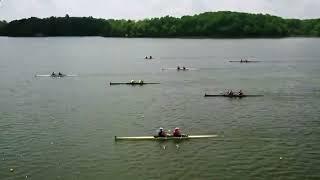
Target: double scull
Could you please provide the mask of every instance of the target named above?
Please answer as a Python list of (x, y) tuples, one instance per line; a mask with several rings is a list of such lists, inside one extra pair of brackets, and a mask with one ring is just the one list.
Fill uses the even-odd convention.
[(177, 137), (171, 136), (164, 137), (152, 136), (139, 136), (127, 137), (123, 137), (115, 136), (115, 140), (117, 141), (118, 140), (180, 140), (193, 139), (210, 138), (218, 137), (218, 135), (188, 135), (186, 136)]

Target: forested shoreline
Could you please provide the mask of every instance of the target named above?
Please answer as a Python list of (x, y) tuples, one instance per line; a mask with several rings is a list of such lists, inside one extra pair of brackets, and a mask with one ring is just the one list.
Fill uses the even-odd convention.
[(310, 19), (306, 20), (292, 19), (285, 19), (280, 17), (269, 15), (244, 13), (224, 11), (218, 12), (208, 12), (191, 16), (184, 16), (180, 18), (167, 16), (159, 18), (146, 19), (142, 20), (131, 20), (99, 19), (91, 17), (70, 17), (67, 15), (64, 17), (51, 17), (42, 19), (34, 17), (26, 19), (15, 20), (10, 22), (0, 21), (0, 36), (25, 37), (63, 36), (92, 36), (115, 37), (196, 37), (226, 38), (259, 37), (293, 37), (297, 36), (314, 37), (320, 37), (320, 19)]

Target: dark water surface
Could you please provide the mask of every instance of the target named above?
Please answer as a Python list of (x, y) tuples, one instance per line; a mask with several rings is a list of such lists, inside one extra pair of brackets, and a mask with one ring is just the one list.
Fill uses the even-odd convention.
[[(76, 179), (82, 180), (93, 179), (261, 179), (320, 179), (320, 39), (302, 38), (274, 39), (127, 39), (108, 38), (0, 38), (0, 180), (31, 179), (37, 180)], [(165, 142), (146, 141), (132, 142), (115, 142), (113, 136), (129, 136), (152, 135), (159, 126), (171, 129), (178, 125), (187, 134), (218, 134), (220, 138), (191, 140), (180, 142), (169, 141)], [(218, 98), (203, 98), (204, 93), (220, 93), (226, 89), (241, 89), (250, 94), (262, 94), (266, 96), (240, 99)], [(132, 86), (108, 86), (109, 82), (126, 82), (132, 79), (143, 79), (147, 82), (160, 82), (160, 85)], [(47, 77), (35, 78), (34, 74), (48, 74), (53, 71), (79, 75), (75, 77), (59, 78), (54, 79)], [(243, 57), (263, 62), (243, 64), (227, 62), (229, 60), (238, 60)], [(197, 68), (191, 71), (161, 70), (161, 68), (173, 68), (177, 65)], [(155, 59), (150, 62), (143, 59), (147, 55), (152, 55)]]

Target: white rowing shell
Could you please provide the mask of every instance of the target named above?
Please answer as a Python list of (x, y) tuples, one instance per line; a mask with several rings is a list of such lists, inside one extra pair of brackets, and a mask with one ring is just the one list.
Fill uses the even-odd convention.
[[(51, 75), (47, 74), (45, 75), (35, 75), (35, 77), (53, 77)], [(64, 75), (66, 76), (61, 76), (64, 77), (75, 77), (78, 75)], [(58, 76), (53, 76), (56, 77), (61, 77), (57, 75)]]
[(166, 140), (177, 139), (175, 140), (184, 139), (194, 139), (205, 138), (209, 138), (218, 137), (218, 135), (190, 135), (186, 137), (171, 137), (173, 136), (167, 137), (160, 137), (148, 136), (144, 136), (128, 137), (119, 137), (115, 136), (115, 140)]
[[(160, 70), (177, 70), (177, 68), (163, 68)], [(187, 70), (200, 70), (196, 68), (186, 68), (185, 72)], [(180, 67), (180, 71), (183, 71), (183, 69), (184, 68)]]

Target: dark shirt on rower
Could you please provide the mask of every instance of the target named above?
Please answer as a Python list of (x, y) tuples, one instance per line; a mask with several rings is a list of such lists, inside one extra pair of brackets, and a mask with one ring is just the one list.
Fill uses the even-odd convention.
[(167, 136), (165, 132), (163, 131), (159, 131), (158, 136), (159, 137), (166, 137)]

